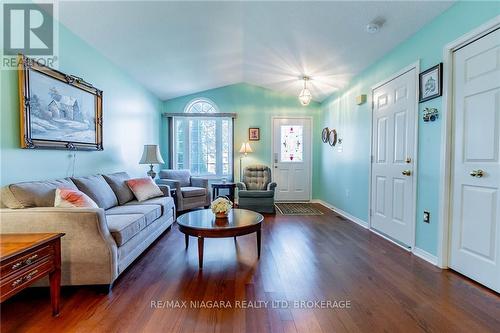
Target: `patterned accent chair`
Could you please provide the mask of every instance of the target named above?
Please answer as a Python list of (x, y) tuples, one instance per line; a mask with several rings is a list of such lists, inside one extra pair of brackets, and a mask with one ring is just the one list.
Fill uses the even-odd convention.
[(208, 208), (211, 202), (211, 198), (208, 179), (199, 177), (192, 177), (189, 170), (179, 170), (168, 169), (159, 171), (159, 178), (155, 182), (160, 185), (167, 185), (176, 190), (174, 197), (177, 211), (182, 211), (194, 208), (203, 207)]
[(237, 183), (239, 200), (238, 203), (239, 208), (247, 209), (264, 213), (275, 213), (274, 200), (275, 189), (277, 185), (276, 183), (271, 181), (271, 169), (264, 165), (252, 165), (245, 167), (242, 178), (242, 182)]

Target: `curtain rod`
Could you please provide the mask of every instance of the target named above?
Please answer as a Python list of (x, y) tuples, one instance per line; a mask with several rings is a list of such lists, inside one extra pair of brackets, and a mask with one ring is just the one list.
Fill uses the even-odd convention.
[(166, 113), (162, 113), (162, 117), (170, 118), (175, 117), (182, 117), (191, 118), (189, 117), (196, 118), (209, 118), (213, 117), (216, 118), (220, 117), (231, 118), (237, 118), (237, 114), (235, 113), (174, 113), (164, 112)]

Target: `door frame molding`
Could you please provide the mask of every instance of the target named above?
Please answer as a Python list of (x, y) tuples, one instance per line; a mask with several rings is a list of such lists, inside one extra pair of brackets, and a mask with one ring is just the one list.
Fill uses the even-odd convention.
[[(408, 251), (412, 251), (415, 249), (416, 239), (416, 221), (418, 172), (418, 146), (419, 102), (418, 97), (420, 65), (420, 59), (417, 59), (416, 61), (405, 67), (384, 80), (383, 80), (372, 86), (370, 91), (371, 95), (371, 104), (370, 125), (371, 123), (370, 132), (369, 171), (369, 184), (368, 188), (369, 198), (368, 228), (373, 232), (381, 236)], [(411, 246), (407, 248), (400, 243), (380, 233), (372, 228), (372, 181), (373, 147), (373, 117), (374, 103), (373, 94), (374, 90), (382, 86), (413, 69), (415, 69), (415, 118), (414, 148), (413, 157), (413, 187), (412, 192), (413, 196), (412, 209), (412, 243), (407, 245)]]
[[(296, 119), (309, 120), (311, 128), (310, 129), (310, 148), (309, 146), (310, 151), (309, 172), (310, 173), (309, 178), (309, 197), (308, 201), (310, 202), (312, 199), (312, 185), (313, 175), (312, 177), (313, 169), (313, 160), (314, 156), (313, 145), (313, 140), (314, 136), (313, 134), (314, 124), (314, 120), (312, 116), (272, 116), (271, 119), (271, 164), (274, 165), (274, 135), (274, 119)], [(274, 181), (274, 169), (271, 174)]]
[(445, 45), (443, 49), (443, 103), (442, 114), (443, 128), (441, 132), (441, 150), (440, 173), (439, 213), (438, 218), (438, 236), (437, 265), (441, 268), (448, 268), (451, 241), (450, 238), (452, 224), (450, 220), (451, 214), (451, 195), (449, 192), (452, 187), (452, 174), (451, 165), (453, 150), (453, 140), (452, 136), (454, 136), (453, 125), (453, 53), (459, 49), (481, 38), (500, 27), (500, 14), (494, 18)]

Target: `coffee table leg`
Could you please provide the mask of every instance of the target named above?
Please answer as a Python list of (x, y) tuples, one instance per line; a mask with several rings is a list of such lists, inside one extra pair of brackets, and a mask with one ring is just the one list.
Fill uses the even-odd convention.
[(185, 248), (188, 249), (189, 241), (189, 235), (187, 234), (185, 234)]
[(59, 316), (60, 291), (61, 273), (61, 265), (60, 242), (60, 238), (55, 241), (54, 251), (55, 249), (54, 260), (54, 264), (55, 268), (53, 272), (49, 273), (50, 291), (51, 298), (52, 316)]
[(260, 229), (256, 231), (257, 241), (257, 247), (258, 257), (260, 260), (261, 246), (261, 231)]
[(199, 265), (199, 269), (202, 269), (203, 265), (203, 258), (204, 242), (204, 238), (202, 237), (198, 237), (198, 247)]

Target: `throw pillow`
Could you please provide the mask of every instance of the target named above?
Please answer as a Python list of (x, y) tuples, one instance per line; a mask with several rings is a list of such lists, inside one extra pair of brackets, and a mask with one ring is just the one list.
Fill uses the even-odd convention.
[(101, 208), (105, 209), (105, 210), (118, 205), (118, 201), (115, 194), (109, 185), (101, 175), (91, 175), (93, 176), (71, 178), (78, 189), (86, 194)]
[(149, 176), (145, 178), (141, 178), (131, 179), (126, 182), (129, 187), (139, 202), (144, 201), (151, 198), (159, 197), (164, 195), (160, 188), (154, 182)]
[(67, 188), (57, 188), (55, 194), (54, 207), (67, 208), (77, 207), (82, 208), (98, 208), (97, 204), (88, 196), (84, 193), (78, 190)]
[(125, 172), (119, 172), (111, 174), (102, 175), (106, 181), (110, 186), (114, 192), (118, 200), (119, 205), (123, 205), (128, 202), (134, 200), (134, 195), (126, 183), (127, 179), (128, 180), (132, 178)]

